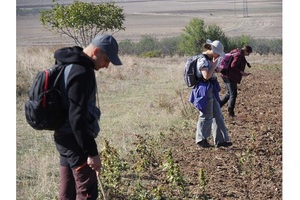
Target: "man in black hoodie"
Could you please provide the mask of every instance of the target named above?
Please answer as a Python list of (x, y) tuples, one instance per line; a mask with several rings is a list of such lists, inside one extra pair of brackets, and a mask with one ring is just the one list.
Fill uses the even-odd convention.
[(68, 100), (64, 104), (68, 110), (68, 117), (64, 125), (54, 132), (54, 138), (57, 149), (60, 155), (60, 177), (59, 200), (72, 199), (97, 199), (98, 195), (98, 189), (97, 176), (99, 175), (101, 167), (101, 161), (99, 156), (95, 139), (100, 131), (100, 129), (98, 121), (100, 117), (100, 111), (96, 104), (97, 85), (94, 70), (98, 70), (102, 68), (107, 68), (110, 62), (115, 65), (122, 65), (118, 55), (118, 44), (113, 36), (104, 34), (96, 36), (87, 47), (83, 48), (76, 46), (63, 48), (55, 51), (54, 56), (57, 63), (67, 64), (64, 73), (64, 79), (61, 80), (60, 87)]

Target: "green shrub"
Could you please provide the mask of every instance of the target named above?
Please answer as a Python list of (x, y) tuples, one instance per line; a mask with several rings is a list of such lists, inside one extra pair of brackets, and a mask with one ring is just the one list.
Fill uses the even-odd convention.
[(192, 19), (183, 31), (185, 32), (180, 35), (180, 39), (178, 47), (179, 52), (183, 54), (192, 55), (197, 54), (202, 51), (202, 44), (205, 43), (206, 39), (207, 39), (205, 31), (205, 25), (203, 20), (199, 19)]
[(117, 6), (113, 3), (100, 3), (96, 4), (92, 2), (91, 3), (85, 2), (81, 2), (76, 0), (69, 4), (59, 4), (56, 0), (52, 0), (55, 4), (48, 10), (41, 11), (40, 16), (40, 20), (42, 23), (43, 27), (52, 32), (67, 36), (73, 40), (76, 45), (84, 47), (90, 43), (91, 38), (94, 38), (97, 34), (101, 34), (109, 31), (113, 32), (126, 29), (122, 26), (125, 19), (123, 8)]
[(121, 41), (119, 44), (120, 53), (123, 54), (134, 55), (138, 54), (137, 50), (136, 49), (136, 44), (130, 40), (128, 39)]
[(141, 40), (136, 44), (136, 48), (138, 52), (139, 55), (141, 55), (147, 52), (158, 50), (160, 45), (159, 46), (159, 41), (154, 37), (149, 35), (145, 35), (143, 36), (142, 36)]
[(177, 54), (178, 54), (178, 49), (179, 39), (181, 38), (177, 37), (173, 37), (169, 38), (165, 38), (161, 39), (160, 43), (160, 47), (161, 55), (166, 56), (173, 56)]
[(220, 27), (214, 24), (212, 25), (207, 26), (206, 35), (207, 33), (207, 39), (213, 40), (211, 41), (217, 40), (221, 41), (224, 46), (224, 51), (227, 51), (229, 47), (229, 40), (226, 36), (225, 34)]
[(180, 41), (178, 46), (178, 50), (180, 54), (189, 55), (196, 55), (203, 51), (202, 46), (206, 41), (208, 39), (215, 40), (219, 40), (223, 43), (226, 48), (228, 42), (227, 38), (221, 29), (221, 28), (214, 24), (212, 25), (205, 25), (204, 21), (205, 20), (193, 18), (185, 28), (183, 31), (184, 31), (180, 36)]

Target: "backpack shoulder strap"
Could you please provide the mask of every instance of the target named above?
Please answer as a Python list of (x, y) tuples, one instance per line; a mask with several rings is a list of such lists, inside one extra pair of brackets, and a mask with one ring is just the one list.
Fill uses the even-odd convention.
[(73, 65), (74, 64), (70, 64), (66, 66), (64, 72), (64, 79), (65, 87), (67, 85), (67, 81), (69, 73)]
[(65, 65), (61, 65), (63, 66), (58, 66), (56, 67), (61, 67), (61, 69), (60, 69), (58, 74), (54, 82), (53, 87), (55, 88), (56, 87), (61, 76), (63, 72), (65, 67), (67, 66)]

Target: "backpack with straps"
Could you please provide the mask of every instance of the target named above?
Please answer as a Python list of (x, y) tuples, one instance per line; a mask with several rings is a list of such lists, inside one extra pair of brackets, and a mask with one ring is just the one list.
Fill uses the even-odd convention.
[(29, 91), (29, 99), (25, 103), (25, 113), (26, 119), (31, 127), (37, 130), (54, 130), (58, 128), (63, 125), (66, 119), (67, 115), (67, 111), (65, 107), (64, 109), (63, 98), (67, 98), (59, 89), (59, 83), (64, 74), (64, 70), (67, 65), (59, 64), (55, 64), (52, 68), (43, 70), (38, 72)]
[(219, 66), (221, 70), (219, 71), (223, 74), (224, 74), (228, 73), (228, 71), (230, 68), (230, 66), (233, 60), (233, 58), (236, 53), (226, 53), (224, 57), (222, 59), (220, 63), (220, 66)]
[(198, 84), (201, 79), (198, 77), (197, 76), (197, 60), (203, 56), (204, 55), (200, 54), (188, 58), (185, 64), (184, 69), (184, 80), (187, 86), (189, 87), (193, 87)]

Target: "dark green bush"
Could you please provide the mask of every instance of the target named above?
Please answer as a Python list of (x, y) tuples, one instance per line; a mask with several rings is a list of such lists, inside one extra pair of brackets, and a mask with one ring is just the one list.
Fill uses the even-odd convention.
[(195, 18), (194, 20), (193, 18), (185, 28), (180, 36), (180, 41), (178, 46), (178, 50), (180, 54), (189, 55), (193, 55), (198, 54), (203, 51), (202, 45), (206, 42), (207, 39), (214, 40), (220, 40), (223, 44), (225, 48), (228, 46), (228, 40), (224, 33), (220, 27), (214, 24), (212, 25), (205, 25), (204, 20)]

